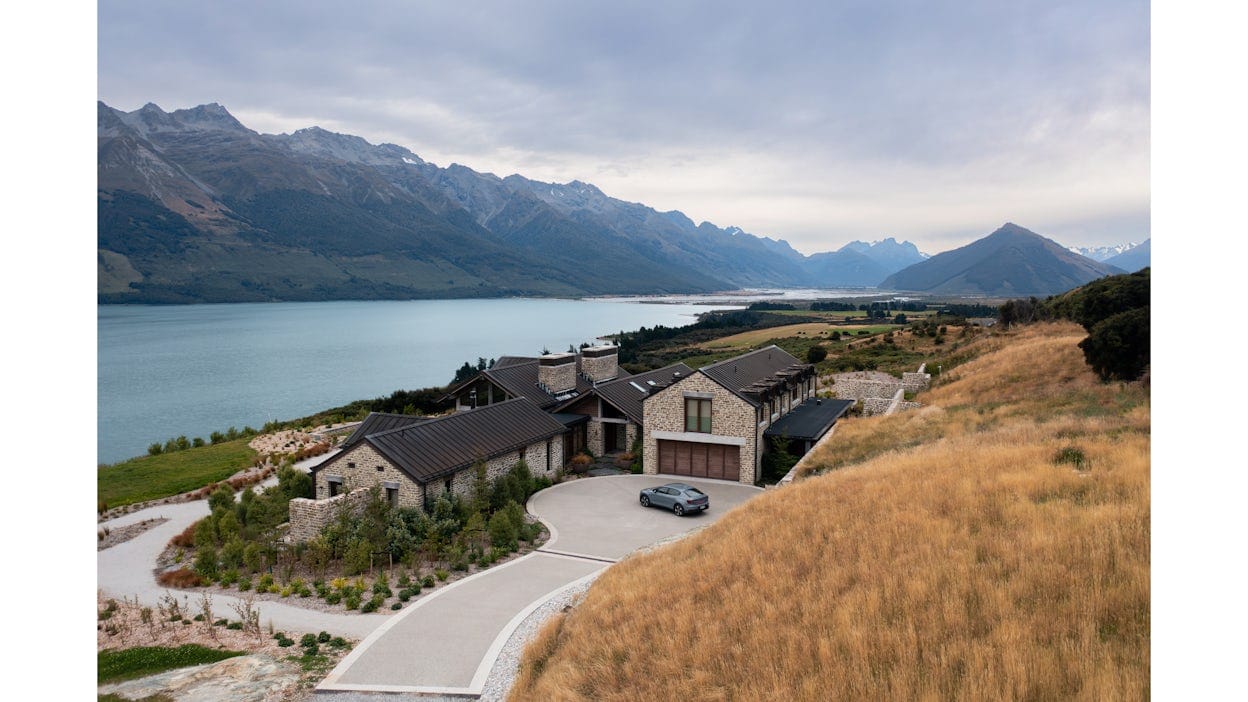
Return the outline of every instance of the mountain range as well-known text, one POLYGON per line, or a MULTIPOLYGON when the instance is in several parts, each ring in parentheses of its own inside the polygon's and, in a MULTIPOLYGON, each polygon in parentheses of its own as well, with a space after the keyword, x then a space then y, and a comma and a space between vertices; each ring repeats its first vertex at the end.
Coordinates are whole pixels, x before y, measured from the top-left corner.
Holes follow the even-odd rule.
POLYGON ((547 183, 513 175, 503 178, 456 164, 440 168, 405 148, 313 127, 279 135, 256 133, 216 103, 168 112, 151 103, 129 113, 99 103, 97 112, 98 298, 101 303, 161 303, 691 293, 758 287, 875 287, 911 266, 934 261, 908 241, 851 242, 836 251, 804 256, 786 242, 704 222, 697 224, 678 210, 666 212, 613 198, 587 182, 547 183))

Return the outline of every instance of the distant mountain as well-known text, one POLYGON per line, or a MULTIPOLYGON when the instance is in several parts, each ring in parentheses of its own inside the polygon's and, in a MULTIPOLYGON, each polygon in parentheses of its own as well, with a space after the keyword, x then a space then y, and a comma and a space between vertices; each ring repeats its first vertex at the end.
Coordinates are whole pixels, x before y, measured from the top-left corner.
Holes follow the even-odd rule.
POLYGON ((264 135, 247 128, 217 103, 167 112, 152 103, 128 113, 100 103, 97 111, 98 297, 101 302, 162 303, 540 295, 696 293, 750 287, 874 285, 896 268, 896 260, 918 253, 912 244, 888 240, 856 250, 806 257, 784 242, 705 222, 696 224, 679 211, 666 212, 612 198, 588 182, 546 183, 515 175, 503 178, 455 164, 442 168, 395 144, 374 145, 361 138, 312 127, 288 134, 264 135))
POLYGON ((1151 266, 1151 237, 1142 243, 1104 261, 1105 264, 1114 266, 1130 273, 1138 271, 1151 266))
POLYGON ((1117 245, 1094 247, 1067 247, 1070 251, 1099 262, 1104 262, 1109 259, 1134 249, 1139 244, 1131 243, 1117 245))
POLYGON ((958 249, 942 253, 897 272, 881 282, 880 287, 898 290, 946 294, 965 294, 995 296, 1051 295, 1060 293, 1106 275, 1121 273, 1120 269, 1097 262, 1069 251, 1055 242, 1012 223, 1008 223, 988 236, 958 249))
POLYGON ((891 236, 883 240, 870 243, 859 241, 854 241, 842 247, 839 251, 853 251, 864 255, 879 264, 890 273, 898 271, 931 257, 919 251, 913 243, 907 241, 899 243, 891 236))

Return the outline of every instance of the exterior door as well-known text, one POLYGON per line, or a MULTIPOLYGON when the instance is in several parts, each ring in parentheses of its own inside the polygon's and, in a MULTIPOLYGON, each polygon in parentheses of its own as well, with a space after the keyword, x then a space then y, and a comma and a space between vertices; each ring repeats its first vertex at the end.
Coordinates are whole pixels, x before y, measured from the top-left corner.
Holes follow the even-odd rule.
POLYGON ((740 446, 659 440, 658 444, 659 462, 659 473, 730 480, 737 481, 740 476, 740 446))

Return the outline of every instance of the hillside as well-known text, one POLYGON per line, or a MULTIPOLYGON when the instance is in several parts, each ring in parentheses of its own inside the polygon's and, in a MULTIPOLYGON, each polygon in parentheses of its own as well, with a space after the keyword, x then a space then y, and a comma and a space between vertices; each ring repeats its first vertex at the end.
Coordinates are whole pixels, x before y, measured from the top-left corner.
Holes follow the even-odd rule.
POLYGON ((660 212, 645 205, 612 198, 588 182, 545 183, 514 174, 503 178, 456 164, 440 168, 407 149, 313 127, 277 135, 256 133, 215 103, 167 113, 153 103, 128 113, 100 103, 97 107, 98 297, 102 303, 158 303, 627 294, 693 293, 754 287, 870 285, 922 256, 910 242, 854 243, 838 253, 808 258, 785 242, 706 222, 696 223, 679 211, 660 212))
POLYGON ((621 700, 666 698, 674 688, 701 699, 1145 699, 1149 696, 1150 610, 1149 390, 1138 384, 1102 384, 1088 368, 1077 345, 1086 333, 1077 325, 1061 322, 982 337, 956 352, 962 361, 921 398, 925 408, 895 416, 847 421, 814 459, 820 474, 762 495, 681 542, 627 560, 605 572, 575 609, 552 620, 525 652, 512 700, 621 700))
POLYGON ((1072 252, 1053 241, 1012 223, 1007 223, 988 236, 957 249, 941 253, 903 269, 883 280, 878 286, 887 289, 943 294, 999 296, 1050 295, 1060 293, 1100 277, 1124 272, 1112 266, 1096 262, 1072 252))
POLYGON ((1139 245, 1105 260, 1105 264, 1114 266, 1128 272, 1134 272, 1151 266, 1151 239, 1147 239, 1139 245))

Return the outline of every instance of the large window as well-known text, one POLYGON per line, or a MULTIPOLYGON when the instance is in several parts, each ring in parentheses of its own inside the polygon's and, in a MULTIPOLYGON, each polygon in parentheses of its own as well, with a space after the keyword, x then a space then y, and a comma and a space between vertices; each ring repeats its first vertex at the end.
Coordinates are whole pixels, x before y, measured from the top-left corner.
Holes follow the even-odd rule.
POLYGON ((692 432, 711 433, 711 399, 685 398, 685 431, 692 432))

